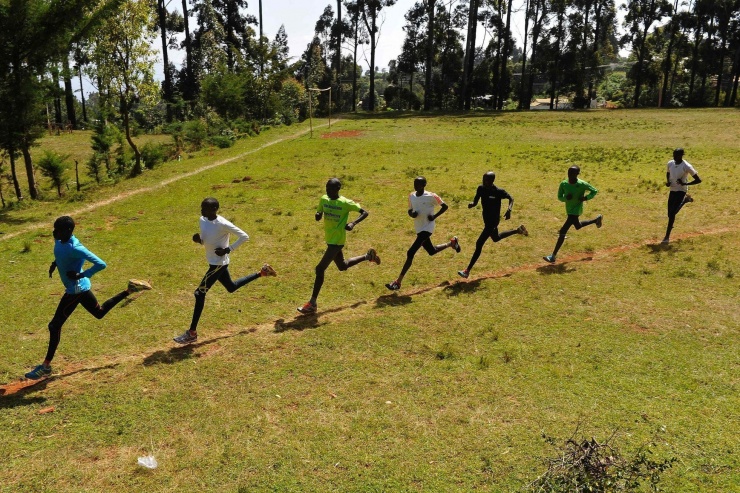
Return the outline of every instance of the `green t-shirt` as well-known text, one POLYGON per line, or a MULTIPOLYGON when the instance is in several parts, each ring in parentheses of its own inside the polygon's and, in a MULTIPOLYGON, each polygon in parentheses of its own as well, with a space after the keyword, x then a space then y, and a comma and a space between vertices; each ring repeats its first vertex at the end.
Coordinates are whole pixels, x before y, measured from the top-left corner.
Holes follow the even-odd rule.
POLYGON ((571 184, 567 179, 561 182, 558 191, 558 198, 561 202, 565 202, 567 214, 580 216, 583 212, 583 201, 579 200, 579 198, 585 195, 586 191, 590 192, 586 195, 587 201, 591 199, 597 194, 598 190, 588 183, 578 178, 576 184, 571 184), (565 197, 570 194, 573 197, 569 200, 565 197))
POLYGON ((361 206, 353 201, 342 196, 334 200, 330 199, 327 195, 323 195, 320 200, 317 210, 317 212, 323 212, 326 243, 332 245, 344 245, 346 240, 346 232, 345 227, 348 221, 348 216, 350 211, 361 211, 361 206))

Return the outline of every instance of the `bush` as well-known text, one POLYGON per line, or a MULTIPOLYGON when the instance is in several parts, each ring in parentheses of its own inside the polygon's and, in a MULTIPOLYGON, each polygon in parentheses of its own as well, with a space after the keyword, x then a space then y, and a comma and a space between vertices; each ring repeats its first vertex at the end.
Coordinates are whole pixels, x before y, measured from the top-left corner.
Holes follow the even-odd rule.
POLYGON ((643 484, 648 481, 651 491, 657 491, 661 473, 671 467, 675 459, 657 460, 651 458, 654 443, 641 447, 632 458, 625 458, 614 444, 614 435, 601 444, 594 438, 576 438, 577 429, 573 436, 559 445, 560 440, 543 435, 544 440, 557 449, 557 457, 546 460, 548 467, 546 472, 527 486, 526 491, 532 492, 563 493, 595 493, 644 491, 643 484))
POLYGON ((166 153, 163 145, 150 142, 143 145, 140 151, 142 160, 145 167, 150 170, 165 161, 166 153))
POLYGON ((58 194, 61 198, 61 186, 67 183, 66 172, 69 166, 69 163, 67 163, 68 155, 61 155, 52 151, 44 151, 44 156, 38 161, 38 165, 43 175, 50 179, 52 184, 56 189, 58 194))
POLYGON ((197 150, 201 149, 206 141, 208 134, 206 123, 202 120, 192 120, 184 123, 182 127, 182 138, 184 142, 190 146, 193 150, 197 150))
POLYGON ((228 136, 222 135, 218 135, 216 136, 212 136, 208 138, 209 143, 217 147, 222 148, 227 148, 231 147, 234 143, 234 139, 228 136))

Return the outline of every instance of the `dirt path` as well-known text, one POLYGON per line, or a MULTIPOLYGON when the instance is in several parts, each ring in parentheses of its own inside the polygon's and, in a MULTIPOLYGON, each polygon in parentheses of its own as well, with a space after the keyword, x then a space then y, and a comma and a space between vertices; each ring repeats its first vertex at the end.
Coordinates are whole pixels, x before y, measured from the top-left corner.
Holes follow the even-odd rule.
MULTIPOLYGON (((617 246, 590 253, 581 253, 559 258, 558 264, 547 264, 543 261, 535 263, 516 266, 463 280, 445 281, 436 285, 431 285, 411 291, 380 296, 374 300, 357 302, 324 310, 315 315, 307 316, 298 315, 289 320, 281 319, 256 325, 252 327, 221 331, 208 338, 201 338, 198 343, 181 347, 169 343, 153 349, 151 353, 145 353, 101 359, 90 363, 65 364, 65 370, 54 375, 50 378, 37 381, 20 380, 0 386, 0 396, 4 396, 44 389, 55 380, 97 371, 103 368, 111 368, 127 362, 142 362, 146 365, 174 361, 197 354, 205 356, 215 352, 211 346, 224 339, 260 332, 280 332, 313 328, 329 323, 326 319, 346 312, 375 304, 394 304, 394 300, 422 295, 429 292, 435 292, 457 285, 462 286, 471 282, 506 277, 519 272, 542 270, 556 270, 568 263, 609 259, 615 254, 648 246, 657 249, 670 248, 658 244, 653 240, 617 246)), ((715 235, 735 231, 729 227, 711 230, 699 231, 675 235, 675 239, 681 240, 710 235, 715 235)))
MULTIPOLYGON (((310 128, 292 135, 280 138, 266 143, 256 148, 226 159, 221 160, 180 175, 166 179, 158 184, 133 190, 113 196, 72 211, 59 214, 64 215, 76 216, 96 209, 140 194, 152 192, 159 190, 177 181, 188 178, 206 171, 243 158, 250 155, 261 151, 271 146, 300 137, 308 133, 310 128)), ((48 221, 28 225, 15 232, 0 236, 0 242, 33 231, 44 228, 49 228, 48 221)), ((328 123, 315 126, 315 128, 320 128, 328 125, 328 123)))

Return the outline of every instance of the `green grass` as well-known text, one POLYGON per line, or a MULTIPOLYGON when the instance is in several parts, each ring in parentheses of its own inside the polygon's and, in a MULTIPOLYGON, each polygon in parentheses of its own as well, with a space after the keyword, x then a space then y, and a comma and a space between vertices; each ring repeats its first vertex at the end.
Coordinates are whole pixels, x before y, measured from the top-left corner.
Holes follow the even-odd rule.
POLYGON ((236 156, 304 128, 274 129, 228 150, 165 165, 138 178, 91 191, 83 204, 55 200, 5 212, 0 218, 4 337, 0 341, 0 382, 13 380, 42 359, 48 338, 47 325, 62 291, 60 282, 45 275, 52 257, 51 222, 57 216, 124 192, 151 187, 148 191, 76 214, 78 239, 109 263, 91 282, 100 301, 120 290, 128 277, 149 278, 155 287, 97 321, 80 309, 65 325, 54 365, 58 376, 26 393, 0 397, 1 491, 518 491, 544 471, 543 458, 555 454, 540 435, 568 438, 580 423, 583 434, 604 440, 618 429, 620 449, 627 454, 650 442, 656 457, 678 459, 659 484, 668 492, 731 491, 738 482, 738 285, 740 117, 737 111, 690 110, 472 115, 344 120, 335 129, 362 131, 359 137, 335 139, 297 137, 156 189, 156 184, 221 159, 236 156), (231 296, 217 285, 208 296, 196 347, 174 348, 170 340, 190 324, 193 291, 206 268, 203 250, 189 240, 197 228, 200 200, 211 195, 221 200, 221 214, 249 232, 252 240, 232 255, 231 275, 251 272, 267 261, 278 269, 279 278, 259 279, 231 296), (362 264, 343 274, 330 267, 319 301, 319 317, 295 320, 295 307, 308 300, 314 267, 323 251, 323 232, 312 216, 327 177, 343 179, 342 194, 360 202, 371 215, 349 235, 345 255, 357 255, 374 246, 382 258, 381 266, 362 264), (382 285, 396 277, 414 236, 405 201, 417 173, 451 206, 438 222, 433 240, 459 235, 464 252, 443 251, 432 259, 420 251, 399 293, 390 295, 382 285), (466 265, 481 227, 480 210, 466 209, 484 172, 492 169, 515 201, 513 218, 501 228, 525 224, 531 233, 487 245, 468 282, 460 282, 455 272, 466 265), (570 232, 555 268, 539 260, 551 250, 565 214, 554 193, 572 163, 601 193, 585 205, 585 218, 604 213, 604 227, 570 232), (654 247, 665 229, 665 162, 679 145, 704 180, 678 218, 671 247, 654 247), (152 452, 160 463, 154 472, 137 467, 135 458, 152 452))

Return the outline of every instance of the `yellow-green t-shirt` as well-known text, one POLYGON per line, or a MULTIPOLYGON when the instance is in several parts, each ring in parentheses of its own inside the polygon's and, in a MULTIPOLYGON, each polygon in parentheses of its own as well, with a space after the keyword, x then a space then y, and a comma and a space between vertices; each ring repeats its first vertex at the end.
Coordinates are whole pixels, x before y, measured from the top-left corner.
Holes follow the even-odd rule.
POLYGON ((348 221, 348 216, 350 211, 361 211, 361 206, 353 201, 342 196, 334 200, 329 198, 328 195, 323 195, 320 200, 317 211, 323 213, 326 243, 332 245, 344 245, 346 240, 346 232, 345 227, 348 221))
POLYGON ((586 200, 590 200, 597 194, 598 190, 587 182, 578 178, 576 184, 571 184, 567 179, 561 182, 558 191, 558 198, 561 202, 565 202, 567 214, 580 216, 583 212, 583 202, 579 198, 585 196, 586 200), (565 198, 570 194, 570 199, 565 198))

